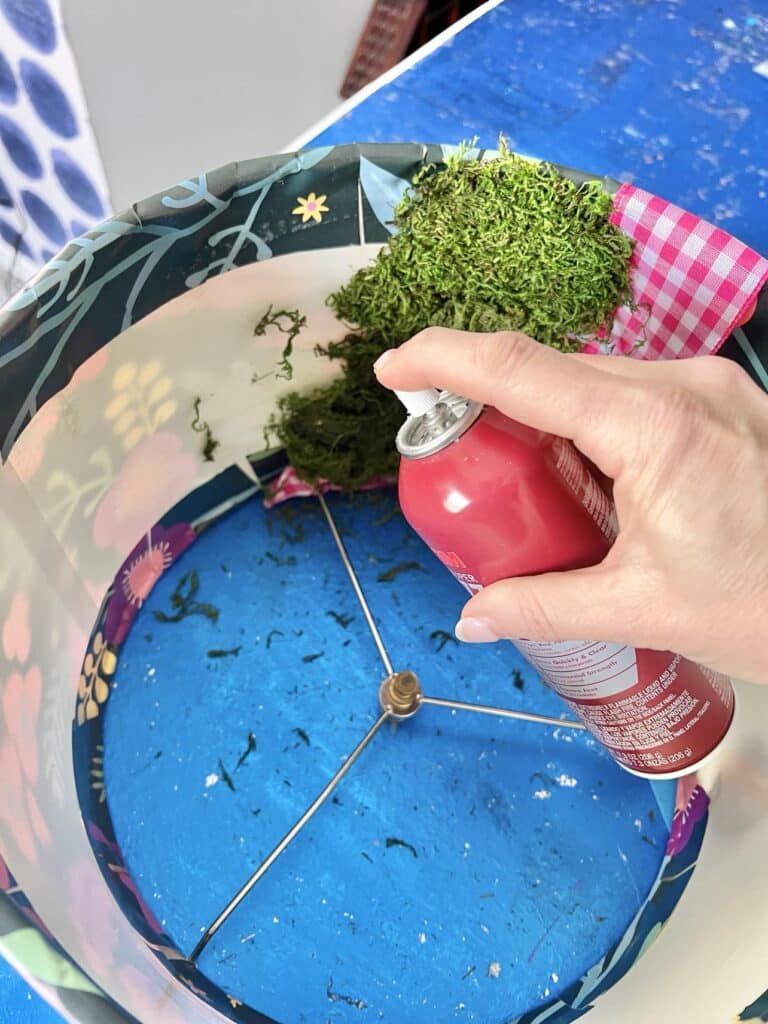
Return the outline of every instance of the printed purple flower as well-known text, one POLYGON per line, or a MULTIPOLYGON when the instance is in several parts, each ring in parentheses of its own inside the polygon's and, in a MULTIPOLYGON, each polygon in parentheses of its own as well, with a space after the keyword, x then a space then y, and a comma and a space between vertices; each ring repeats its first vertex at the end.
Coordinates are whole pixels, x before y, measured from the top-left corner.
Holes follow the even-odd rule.
POLYGON ((103 628, 106 642, 119 646, 125 638, 137 612, 163 573, 191 544, 196 536, 194 530, 187 524, 175 524, 169 527, 156 526, 134 547, 116 576, 114 590, 107 606, 103 628))
POLYGON ((94 842, 104 845, 113 852, 121 856, 119 847, 108 839, 98 825, 90 821, 86 821, 86 828, 89 835, 94 842))
POLYGON ((163 928, 147 904, 124 865, 117 865, 109 863, 108 867, 114 873, 133 896, 138 908, 144 919, 152 931, 157 935, 163 935, 163 928))
POLYGON ((678 785, 678 794, 672 820, 666 852, 668 856, 673 856, 681 852, 689 841, 697 823, 705 817, 709 804, 709 797, 693 777, 693 784, 687 779, 681 779, 678 785))

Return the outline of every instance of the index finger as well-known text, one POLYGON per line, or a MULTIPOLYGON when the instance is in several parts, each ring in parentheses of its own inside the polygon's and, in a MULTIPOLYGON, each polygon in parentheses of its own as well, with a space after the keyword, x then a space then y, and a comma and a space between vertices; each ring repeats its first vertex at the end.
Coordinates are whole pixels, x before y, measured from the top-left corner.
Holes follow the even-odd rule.
POLYGON ((495 407, 510 417, 537 429, 569 438, 606 472, 610 473, 622 427, 633 422, 633 409, 642 384, 630 378, 624 379, 590 366, 588 359, 576 359, 545 346, 521 334, 506 332, 491 334, 469 333, 444 328, 430 328, 379 358, 374 369, 383 386, 400 390, 418 390, 432 386, 450 391, 495 407))

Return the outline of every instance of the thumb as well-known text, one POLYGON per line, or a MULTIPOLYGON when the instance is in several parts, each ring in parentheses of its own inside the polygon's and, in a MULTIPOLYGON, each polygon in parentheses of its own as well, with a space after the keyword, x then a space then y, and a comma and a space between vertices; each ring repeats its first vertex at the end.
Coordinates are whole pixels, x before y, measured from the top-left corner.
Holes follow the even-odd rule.
POLYGON ((638 632, 640 613, 644 603, 627 573, 603 564, 588 568, 499 581, 476 594, 465 606, 456 628, 456 638, 469 643, 493 642, 499 639, 527 639, 535 641, 596 640, 642 645, 638 632))

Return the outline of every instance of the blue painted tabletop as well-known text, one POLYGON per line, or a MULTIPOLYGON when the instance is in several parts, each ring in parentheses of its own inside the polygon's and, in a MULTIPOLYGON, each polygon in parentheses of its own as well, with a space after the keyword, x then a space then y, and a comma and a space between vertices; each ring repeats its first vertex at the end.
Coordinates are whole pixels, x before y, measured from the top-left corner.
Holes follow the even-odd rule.
POLYGON ((594 173, 632 182, 718 224, 759 251, 768 254, 768 67, 755 72, 768 58, 768 2, 760 0, 506 0, 369 97, 315 138, 318 143, 381 141, 456 142, 477 137, 481 146, 493 147, 502 131, 516 151, 594 173))
MULTIPOLYGON (((768 2, 758 0, 506 0, 415 65, 379 89, 317 136, 315 142, 412 141, 455 142, 476 137, 482 146, 493 147, 501 131, 517 151, 599 174, 632 181, 716 223, 762 252, 768 253, 768 78, 755 69, 768 59, 768 2)), ((0 959, 0 1024, 48 1024, 58 1019, 0 959)))
POLYGON ((0 1023, 5 1024, 60 1024, 62 1018, 42 1000, 10 966, 0 955, 0 1023))

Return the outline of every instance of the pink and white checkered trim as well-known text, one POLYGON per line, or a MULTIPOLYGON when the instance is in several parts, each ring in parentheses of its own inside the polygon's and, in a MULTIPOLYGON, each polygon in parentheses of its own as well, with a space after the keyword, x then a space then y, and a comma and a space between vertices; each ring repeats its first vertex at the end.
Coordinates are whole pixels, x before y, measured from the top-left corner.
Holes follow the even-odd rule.
MULTIPOLYGON (((291 466, 287 466, 280 474, 275 483, 267 489, 264 501, 265 507, 270 508, 292 498, 315 496, 318 492, 325 493, 342 490, 338 486, 331 484, 325 480, 320 480, 315 487, 302 480, 291 466)), ((380 475, 358 489, 363 490, 374 489, 385 486, 390 486, 395 483, 395 478, 380 475)))
POLYGON ((723 230, 664 200, 626 183, 616 193, 611 221, 636 242, 632 262, 633 297, 639 308, 633 313, 624 306, 618 311, 611 336, 611 348, 621 354, 636 350, 639 357, 651 359, 680 358, 714 353, 735 327, 746 319, 761 287, 768 278, 768 261, 723 230), (647 343, 636 348, 644 337, 647 343))

